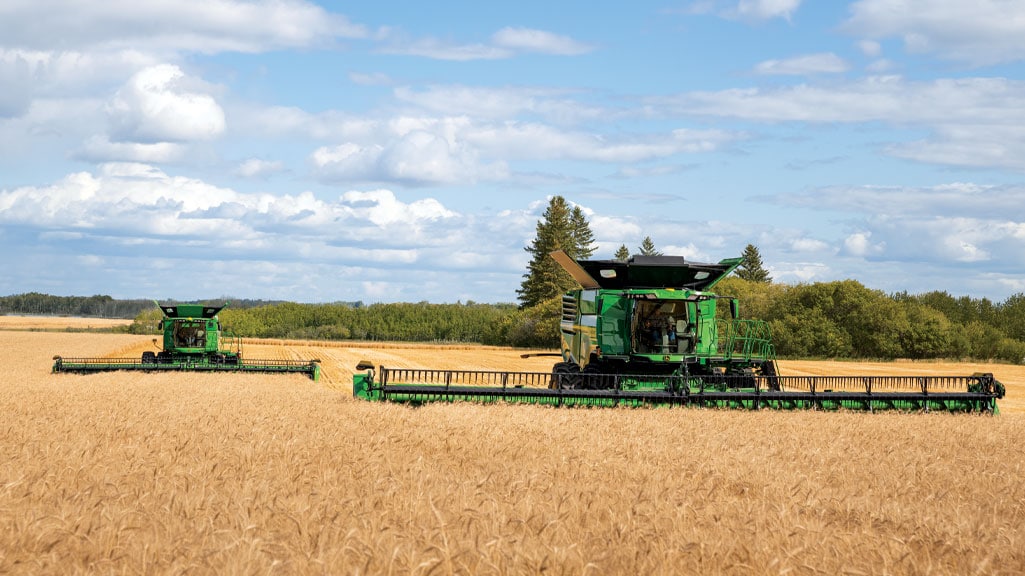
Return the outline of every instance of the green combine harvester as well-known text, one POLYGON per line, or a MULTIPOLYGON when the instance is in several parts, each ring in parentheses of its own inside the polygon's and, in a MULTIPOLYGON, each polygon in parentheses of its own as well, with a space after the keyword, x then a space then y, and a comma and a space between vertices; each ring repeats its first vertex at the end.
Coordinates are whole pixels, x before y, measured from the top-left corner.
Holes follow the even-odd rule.
POLYGON ((1004 386, 989 373, 964 376, 780 376, 769 329, 765 322, 740 318, 737 298, 712 293, 712 288, 743 262, 742 258, 725 259, 716 264, 689 262, 678 256, 635 256, 627 261, 605 260, 575 261, 559 250, 551 255, 582 287, 564 294, 561 324, 561 359, 550 372, 524 372, 394 369, 361 361, 354 376, 353 393, 359 399, 415 404, 437 401, 457 401, 523 403, 563 406, 684 406, 750 409, 890 410, 997 413, 996 400, 1004 396, 1004 386))
POLYGON ((90 373, 125 370, 158 371, 249 372, 276 373, 302 373, 318 381, 320 374, 319 360, 266 360, 242 359, 242 339, 227 331, 222 331, 217 315, 226 306, 208 306, 196 304, 158 305, 164 316, 159 326, 163 333, 163 343, 161 351, 144 351, 140 358, 77 358, 54 356, 53 372, 90 373))

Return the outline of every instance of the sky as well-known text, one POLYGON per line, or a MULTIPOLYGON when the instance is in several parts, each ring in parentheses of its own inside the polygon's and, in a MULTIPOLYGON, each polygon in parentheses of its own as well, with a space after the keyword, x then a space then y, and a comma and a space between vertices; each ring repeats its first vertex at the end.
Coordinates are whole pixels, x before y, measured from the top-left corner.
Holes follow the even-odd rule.
POLYGON ((740 255, 748 244, 756 245, 774 281, 791 284, 853 279, 885 293, 942 291, 1000 302, 1025 289, 1025 4, 1017 0, 716 0, 511 2, 228 0, 4 0, 0 16, 0 296, 24 292, 188 300, 229 297, 317 302, 515 302, 538 223, 551 197, 560 195, 586 213, 598 244, 593 258, 611 258, 621 244, 635 252, 647 235, 661 252, 707 263, 740 255))

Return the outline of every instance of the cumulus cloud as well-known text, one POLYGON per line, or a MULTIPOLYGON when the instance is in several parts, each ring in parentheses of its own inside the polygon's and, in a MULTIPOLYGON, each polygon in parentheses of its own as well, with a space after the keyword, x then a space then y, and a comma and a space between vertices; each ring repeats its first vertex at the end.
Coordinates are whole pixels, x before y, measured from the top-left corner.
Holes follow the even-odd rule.
POLYGON ((73 50, 50 51, 5 48, 0 40, 0 77, 19 84, 3 82, 5 89, 0 96, 0 100, 15 94, 31 93, 34 97, 67 98, 69 94, 93 92, 97 87, 123 82, 126 77, 142 68, 159 64, 156 55, 130 49, 106 51, 100 50, 85 52, 73 50))
POLYGON ((1025 21, 1020 4, 1003 0, 979 0, 972 2, 951 2, 947 0, 922 0, 915 2, 900 0, 859 0, 851 5, 849 18, 843 26, 848 32, 872 39, 900 38, 909 52, 936 55, 941 58, 972 65, 986 65, 1018 61, 1025 57, 1025 21))
POLYGON ((232 0, 152 0, 142 3, 123 0, 79 3, 72 8, 57 0, 42 0, 34 2, 0 2, 0 37, 4 46, 34 50, 54 50, 110 51, 128 48, 157 53, 174 51, 213 53, 225 51, 260 52, 283 48, 301 48, 327 44, 338 38, 363 38, 370 35, 364 26, 352 23, 344 16, 332 13, 315 4, 301 0, 256 0, 252 2, 239 2, 232 0))
POLYGON ((342 194, 340 202, 345 208, 348 213, 358 218, 367 220, 381 227, 397 224, 415 225, 417 222, 437 220, 456 217, 457 213, 447 209, 437 200, 430 198, 416 201, 408 204, 400 202, 390 190, 375 190, 366 192, 352 191, 342 194))
POLYGON ((781 195, 772 201, 781 205, 843 213, 846 221, 843 225, 852 229, 842 240, 842 254, 876 261, 933 262, 941 266, 979 264, 992 271, 1025 265, 1025 216, 1019 207, 1025 191, 1019 186, 991 186, 968 183, 953 183, 931 187, 893 187, 873 186, 824 188, 800 194, 781 195))
POLYGON ((119 140, 142 142, 175 142, 213 139, 225 131, 225 114, 212 95, 198 91, 203 87, 198 81, 186 76, 177 65, 164 64, 146 68, 134 74, 109 102, 107 112, 113 135, 119 140))
POLYGON ((854 256, 863 257, 882 253, 885 248, 885 243, 877 243, 873 244, 871 241, 872 232, 856 232, 846 237, 843 242, 844 248, 847 253, 854 256))
POLYGON ((176 245, 184 249, 218 245, 218 250, 237 255, 261 253, 265 257, 281 257, 303 245, 312 257, 337 257, 341 246, 356 246, 383 260, 396 250, 402 251, 404 260, 414 259, 425 246, 450 245, 468 223, 467 218, 431 198, 403 202, 390 190, 348 191, 331 200, 319 199, 310 192, 286 195, 244 193, 185 177, 172 176, 152 166, 134 163, 109 163, 96 173, 76 172, 46 187, 24 187, 0 191, 0 223, 37 228, 49 234, 73 235, 98 241, 109 233, 119 238, 118 243, 131 236, 137 245, 176 245))
POLYGON ((766 89, 733 89, 711 92, 691 92, 665 98, 650 98, 648 104, 667 113, 686 115, 707 115, 763 122, 798 122, 850 124, 870 122, 880 122, 902 127, 911 126, 922 127, 931 131, 929 138, 917 142, 891 145, 887 150, 892 154, 928 162, 974 166, 992 166, 1025 170, 1025 109, 1020 104, 1025 97, 1025 82, 1000 78, 963 78, 916 82, 896 76, 874 76, 852 82, 823 86, 806 84, 766 89))
POLYGON ((533 232, 537 215, 520 213, 462 214, 433 198, 404 199, 388 189, 350 190, 323 199, 310 192, 282 195, 243 192, 190 178, 172 175, 152 166, 134 163, 110 163, 95 172, 76 172, 48 185, 0 190, 0 224, 8 254, 18 253, 19 277, 32 278, 37 289, 84 290, 100 270, 68 276, 65 267, 53 267, 55 261, 79 260, 83 265, 104 267, 102 291, 131 297, 173 293, 181 299, 223 294, 224 286, 245 286, 247 295, 305 300, 364 299, 371 295, 360 290, 358 281, 385 282, 394 290, 387 299, 450 301, 459 298, 480 300, 483 293, 510 301, 526 261, 522 247, 533 232), (183 267, 204 270, 200 275, 181 274, 183 267), (459 286, 452 285, 451 273, 460 274, 459 286))
POLYGON ((432 131, 412 130, 394 136, 383 144, 359 144, 351 142, 317 148, 310 157, 315 172, 319 178, 329 181, 397 181, 412 185, 424 185, 499 179, 505 175, 503 165, 481 163, 473 149, 458 141, 432 131))

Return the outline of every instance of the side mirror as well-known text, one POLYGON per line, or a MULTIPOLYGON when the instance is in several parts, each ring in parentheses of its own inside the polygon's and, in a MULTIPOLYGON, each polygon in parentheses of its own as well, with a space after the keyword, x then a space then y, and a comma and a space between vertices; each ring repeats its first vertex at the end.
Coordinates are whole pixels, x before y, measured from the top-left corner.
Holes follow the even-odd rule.
POLYGON ((730 307, 731 318, 736 320, 739 316, 739 302, 735 299, 730 299, 729 303, 730 307))

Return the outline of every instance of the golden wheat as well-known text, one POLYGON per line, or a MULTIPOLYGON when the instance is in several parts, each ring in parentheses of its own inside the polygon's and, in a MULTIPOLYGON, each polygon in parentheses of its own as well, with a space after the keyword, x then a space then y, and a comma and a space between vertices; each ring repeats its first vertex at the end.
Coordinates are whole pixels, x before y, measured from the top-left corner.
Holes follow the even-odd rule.
POLYGON ((78 317, 42 316, 0 315, 0 330, 43 330, 84 329, 98 329, 129 325, 134 321, 126 319, 86 318, 78 317))
MULTIPOLYGON (((1020 448, 1025 442, 1025 415, 1002 404, 1003 415, 800 413, 649 409, 565 410, 528 406, 429 405, 418 409, 354 401, 343 383, 360 357, 387 365, 522 368, 524 362, 550 367, 552 358, 521 360, 515 351, 456 349, 373 347, 343 343, 246 343, 249 357, 321 357, 326 379, 316 384, 303 376, 114 373, 88 376, 50 375, 51 355, 94 356, 149 345, 149 337, 0 331, 0 404, 6 414, 0 428, 0 573, 381 574, 673 574, 684 573, 1011 574, 1025 572, 1025 493, 1020 448)), ((1023 392, 1018 367, 988 366, 1017 398, 1023 392)), ((880 370, 934 370, 935 364, 884 365, 880 370)), ((809 373, 835 368, 795 362, 788 368, 809 373)), ((873 368, 843 362, 844 373, 873 368)))

